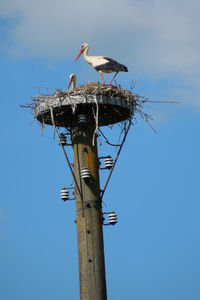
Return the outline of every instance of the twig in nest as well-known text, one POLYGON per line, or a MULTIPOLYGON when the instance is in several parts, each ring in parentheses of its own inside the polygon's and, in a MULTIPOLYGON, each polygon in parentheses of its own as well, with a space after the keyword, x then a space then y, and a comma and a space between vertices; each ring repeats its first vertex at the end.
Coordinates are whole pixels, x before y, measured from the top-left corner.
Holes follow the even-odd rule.
POLYGON ((172 104, 170 103, 179 104, 182 102, 176 101, 158 101, 160 100, 156 101, 150 100, 147 98, 143 100, 138 100, 143 103, 148 103, 146 102, 151 103, 169 103, 172 104))

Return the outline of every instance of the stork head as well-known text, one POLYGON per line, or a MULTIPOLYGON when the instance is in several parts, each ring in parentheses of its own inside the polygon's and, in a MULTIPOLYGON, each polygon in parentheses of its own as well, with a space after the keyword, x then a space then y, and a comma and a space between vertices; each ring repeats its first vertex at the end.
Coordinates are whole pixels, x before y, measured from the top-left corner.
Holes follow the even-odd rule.
POLYGON ((73 86, 74 84, 73 88, 75 88, 76 84, 76 75, 74 74, 70 74, 69 79, 70 77, 70 80, 68 86, 68 90, 70 86, 73 81, 73 86))
POLYGON ((77 57, 76 57, 75 61, 77 61, 80 56, 85 50, 86 49, 90 48, 88 47, 90 46, 86 43, 83 43, 81 46, 81 48, 79 52, 77 57))

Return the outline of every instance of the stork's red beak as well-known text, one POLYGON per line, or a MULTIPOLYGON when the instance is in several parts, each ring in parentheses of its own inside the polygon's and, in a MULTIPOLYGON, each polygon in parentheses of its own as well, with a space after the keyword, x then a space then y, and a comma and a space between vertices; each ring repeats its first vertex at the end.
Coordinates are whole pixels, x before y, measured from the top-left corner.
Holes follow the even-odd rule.
POLYGON ((78 55, 75 60, 75 63, 77 61, 80 56, 83 52, 85 50, 81 49, 78 55))
POLYGON ((71 84, 73 79, 71 78, 68 85, 68 90, 71 84))

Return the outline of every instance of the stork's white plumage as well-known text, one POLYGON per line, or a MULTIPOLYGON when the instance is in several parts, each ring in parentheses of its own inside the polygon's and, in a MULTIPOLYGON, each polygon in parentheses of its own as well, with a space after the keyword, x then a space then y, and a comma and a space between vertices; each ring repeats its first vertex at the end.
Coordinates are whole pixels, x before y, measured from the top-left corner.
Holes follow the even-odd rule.
POLYGON ((83 43, 81 47, 81 49, 75 61, 77 61, 81 54, 84 53, 84 57, 85 61, 89 63, 94 69, 100 73, 102 80, 103 84, 105 84, 105 82, 103 77, 103 73, 109 73, 116 72, 109 84, 113 81, 116 76, 120 71, 124 72, 128 72, 128 68, 126 66, 119 63, 115 60, 107 57, 101 56, 88 56, 89 45, 87 43, 83 43))
POLYGON ((76 80, 77 78, 75 74, 70 74, 69 79, 70 77, 70 80, 68 86, 68 90, 70 86, 72 83, 72 89, 75 89, 76 87, 76 80))

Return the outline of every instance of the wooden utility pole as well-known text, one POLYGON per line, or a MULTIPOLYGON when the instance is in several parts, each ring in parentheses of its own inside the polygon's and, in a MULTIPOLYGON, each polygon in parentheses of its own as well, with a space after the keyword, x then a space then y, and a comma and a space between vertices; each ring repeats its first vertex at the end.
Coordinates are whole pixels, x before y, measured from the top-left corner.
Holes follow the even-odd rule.
MULTIPOLYGON (((97 84, 89 86, 87 92, 85 87, 80 87, 79 93, 77 89, 73 93, 65 92, 59 92, 54 95, 42 95, 35 98, 34 116, 42 124, 53 125, 64 154, 75 184, 76 214, 79 266, 80 292, 80 300, 107 300, 104 253, 103 236, 102 224, 103 226, 102 205, 102 198, 119 155, 131 124, 130 118, 134 113, 136 104, 135 95, 120 90, 117 95, 119 88, 97 84), (125 132, 123 141, 119 148, 116 158, 110 171, 106 182, 100 197, 99 169, 99 165, 96 136, 94 137, 95 127, 106 126, 128 120, 129 118, 129 125, 124 127, 125 132), (62 143, 57 127, 64 128, 70 136, 72 140, 74 155, 74 171, 72 167, 64 147, 70 145, 66 142, 62 143), (83 169, 87 173, 85 178, 83 178, 83 169)), ((113 225, 117 222, 115 216, 114 219, 110 219, 108 223, 103 225, 113 225)), ((63 200, 70 200, 67 193, 63 200)))
POLYGON ((80 299, 83 300, 107 300, 105 271, 104 252, 102 222, 102 202, 100 198, 99 170, 99 166, 97 150, 96 135, 93 142, 93 138, 95 127, 91 124, 86 123, 77 127, 73 130, 72 140, 74 152, 74 171, 81 194, 79 193, 77 187, 75 191, 76 203, 76 219, 77 227, 78 249, 79 265, 80 299), (86 179, 81 179, 81 170, 84 168, 88 168, 92 177, 86 179))

